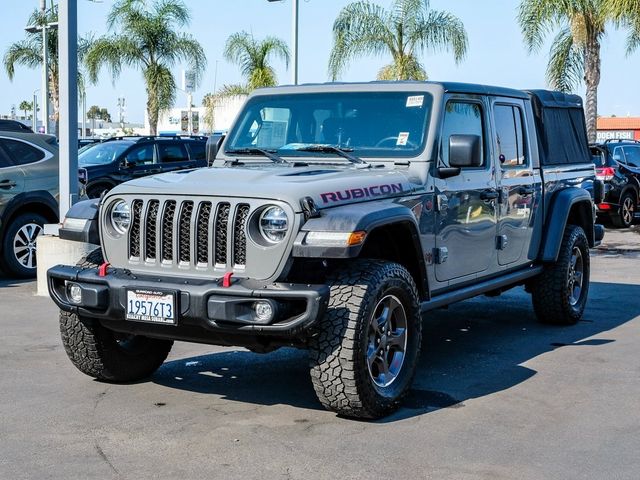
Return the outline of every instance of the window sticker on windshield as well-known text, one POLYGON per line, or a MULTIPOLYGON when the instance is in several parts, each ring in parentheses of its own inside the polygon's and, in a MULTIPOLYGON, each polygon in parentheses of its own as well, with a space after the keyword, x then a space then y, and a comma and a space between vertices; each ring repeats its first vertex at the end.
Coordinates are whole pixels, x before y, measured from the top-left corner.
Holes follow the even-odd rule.
POLYGON ((286 142, 287 126, 288 126, 287 122, 273 121, 264 121, 258 133, 257 144, 258 148, 279 148, 286 142))
POLYGON ((407 108, 414 107, 422 107, 424 103, 424 95, 420 95, 418 96, 409 96, 407 99, 406 106, 407 108))
POLYGON ((409 138, 409 132, 400 132, 398 136, 396 145, 399 146, 406 146, 409 138))

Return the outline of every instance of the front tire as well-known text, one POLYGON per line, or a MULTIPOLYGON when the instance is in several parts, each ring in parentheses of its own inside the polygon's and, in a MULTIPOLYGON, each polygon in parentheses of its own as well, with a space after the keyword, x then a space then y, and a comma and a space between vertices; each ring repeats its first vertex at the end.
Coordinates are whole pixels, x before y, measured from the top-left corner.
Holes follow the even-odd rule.
POLYGON ((311 379, 318 398, 324 407, 347 417, 366 418, 379 418, 388 414, 397 408, 410 386, 415 372, 420 352, 422 327, 417 288, 409 272, 399 264, 375 260, 357 260, 336 271, 330 280, 330 299, 327 312, 317 327, 317 334, 311 339, 310 352, 311 379))
POLYGON ((552 264, 545 266, 544 272, 534 279, 531 290, 534 310, 538 319, 541 323, 558 325, 573 325, 581 319, 586 305, 590 282, 590 261, 588 240, 582 228, 574 225, 567 225, 563 238, 557 261, 552 264))
MULTIPOLYGON (((117 382, 129 382, 141 380, 148 377, 156 371, 166 359, 173 345, 173 341, 155 339, 138 335, 129 335, 116 332, 103 327, 98 321, 83 318, 74 313, 61 311, 59 319, 62 342, 68 357, 76 368, 87 375, 102 381, 117 382)), ((86 268, 97 268, 103 261, 101 249, 96 249, 80 261, 77 265, 86 268)))

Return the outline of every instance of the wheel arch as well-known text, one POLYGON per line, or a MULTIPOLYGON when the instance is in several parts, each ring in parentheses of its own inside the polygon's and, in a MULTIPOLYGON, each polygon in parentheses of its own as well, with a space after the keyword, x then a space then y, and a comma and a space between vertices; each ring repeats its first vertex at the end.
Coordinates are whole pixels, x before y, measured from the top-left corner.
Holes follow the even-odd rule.
POLYGON ((589 192, 580 188, 573 188, 563 190, 555 194, 551 201, 550 213, 547 218, 546 224, 547 228, 543 243, 541 260, 545 262, 555 262, 558 257, 566 225, 571 224, 582 227, 587 237, 590 247, 595 246, 594 219, 593 203, 589 192))
POLYGON ((49 221, 53 223, 58 223, 58 203, 50 193, 46 191, 37 191, 33 192, 29 192, 17 195, 7 206, 2 215, 2 221, 0 225, 0 239, 4 239, 5 232, 12 220, 25 213, 36 213, 42 215, 49 221))

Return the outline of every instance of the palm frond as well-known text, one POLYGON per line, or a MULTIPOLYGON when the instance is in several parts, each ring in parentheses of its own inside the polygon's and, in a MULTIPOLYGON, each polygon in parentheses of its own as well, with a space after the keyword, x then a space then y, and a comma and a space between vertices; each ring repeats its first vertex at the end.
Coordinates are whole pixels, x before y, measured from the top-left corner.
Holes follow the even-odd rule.
POLYGON ((553 42, 550 52, 549 61, 546 74, 548 84, 554 89, 565 92, 573 92, 583 80, 584 74, 584 53, 580 45, 575 43, 570 27, 565 27, 558 33, 553 42))
POLYGON ((410 47, 416 46, 423 50, 427 50, 432 52, 443 51, 451 51, 457 64, 463 60, 466 55, 468 47, 468 37, 463 22, 457 17, 447 12, 430 10, 427 14, 415 27, 409 34, 410 47))
POLYGON ((41 49, 28 40, 23 40, 10 45, 5 54, 3 60, 5 70, 10 80, 13 80, 15 73, 15 65, 21 65, 30 68, 36 68, 42 64, 42 54, 41 49))
POLYGON ((333 31, 333 47, 330 55, 328 71, 331 79, 336 80, 351 60, 358 56, 379 55, 390 52, 394 55, 397 51, 394 35, 390 28, 391 20, 391 14, 378 5, 365 1, 358 1, 343 8, 334 22, 333 31))

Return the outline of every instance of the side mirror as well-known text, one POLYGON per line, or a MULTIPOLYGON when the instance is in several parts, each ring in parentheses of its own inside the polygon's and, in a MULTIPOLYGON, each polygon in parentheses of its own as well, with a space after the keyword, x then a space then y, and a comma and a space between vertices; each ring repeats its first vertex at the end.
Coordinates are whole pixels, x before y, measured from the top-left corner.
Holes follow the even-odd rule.
POLYGON ((129 160, 125 158, 121 163, 121 167, 127 169, 131 168, 135 166, 135 163, 130 161, 129 160))
POLYGON ((208 139, 206 145, 207 159, 208 165, 212 165, 220 149, 225 138, 225 134, 212 134, 208 139))
POLYGON ((481 137, 477 135, 451 135, 449 141, 449 166, 455 168, 482 167, 482 152, 481 137))

